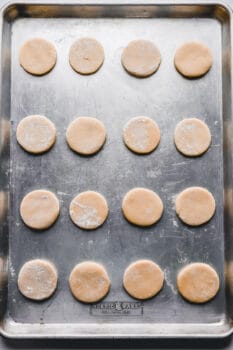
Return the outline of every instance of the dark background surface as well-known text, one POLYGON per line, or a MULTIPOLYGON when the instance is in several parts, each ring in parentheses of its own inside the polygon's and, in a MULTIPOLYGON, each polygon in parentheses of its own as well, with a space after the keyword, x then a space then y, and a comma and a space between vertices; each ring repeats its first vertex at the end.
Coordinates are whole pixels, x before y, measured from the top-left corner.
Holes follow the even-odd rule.
POLYGON ((107 341, 109 340, 89 341, 61 340, 8 340, 0 337, 0 349, 49 349, 97 349, 112 349, 116 348, 127 349, 192 349, 220 349, 229 350, 233 348, 232 336, 224 339, 212 339, 193 340, 189 339, 181 340, 174 339, 164 340, 140 340, 134 341, 126 340, 128 341, 119 340, 107 341))

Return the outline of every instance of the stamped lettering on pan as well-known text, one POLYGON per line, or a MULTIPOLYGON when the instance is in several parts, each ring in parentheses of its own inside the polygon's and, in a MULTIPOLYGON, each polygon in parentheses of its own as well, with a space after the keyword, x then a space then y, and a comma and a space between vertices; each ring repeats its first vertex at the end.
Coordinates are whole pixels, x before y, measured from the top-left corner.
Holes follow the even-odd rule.
POLYGON ((101 302, 90 306, 90 315, 95 316, 103 316, 101 315, 110 316, 138 316, 143 315, 143 303, 141 302, 115 301, 111 301, 113 302, 101 302))

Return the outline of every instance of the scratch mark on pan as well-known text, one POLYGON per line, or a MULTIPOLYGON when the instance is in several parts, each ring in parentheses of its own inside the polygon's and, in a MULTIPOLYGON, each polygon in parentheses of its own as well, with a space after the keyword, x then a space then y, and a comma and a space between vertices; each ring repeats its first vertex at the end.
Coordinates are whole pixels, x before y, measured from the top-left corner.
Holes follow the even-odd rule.
MULTIPOLYGON (((56 299, 52 298, 44 309, 42 310, 40 319, 40 323, 44 324, 42 323, 44 323, 44 318, 45 314, 47 311, 51 306, 55 300, 56 299)), ((59 293, 58 291, 57 294, 59 293)))
POLYGON ((71 194, 59 191, 58 190, 57 194, 63 196, 71 196, 71 194))
POLYGON ((179 166, 181 165, 182 166, 187 164, 189 162, 187 161, 182 161, 184 162, 174 163, 173 162, 172 166, 176 166, 174 167, 179 166))
MULTIPOLYGON (((19 105, 19 106, 23 111, 25 115, 25 116, 29 115, 29 114, 25 108, 24 109, 24 104, 20 102, 19 105)), ((18 103, 18 101, 15 97, 14 94, 12 97, 12 102, 15 103, 13 104, 18 103)))
POLYGON ((170 273, 167 267, 166 269, 165 267, 164 272, 164 276, 167 284, 170 288, 174 295, 175 294, 176 296, 177 292, 177 291, 172 282, 170 278, 170 273))
POLYGON ((176 235, 160 235, 161 238, 169 238, 180 239, 184 239, 187 237, 176 235))

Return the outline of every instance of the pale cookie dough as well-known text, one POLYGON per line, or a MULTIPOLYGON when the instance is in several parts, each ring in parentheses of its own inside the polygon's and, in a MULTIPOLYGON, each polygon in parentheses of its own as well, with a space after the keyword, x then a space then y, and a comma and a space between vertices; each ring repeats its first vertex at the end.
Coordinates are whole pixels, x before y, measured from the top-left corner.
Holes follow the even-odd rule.
POLYGON ((210 265, 203 263, 191 263, 183 268, 179 273, 177 279, 177 283, 178 289, 181 295, 187 300, 194 303, 203 303, 208 301, 212 299, 217 293, 219 289, 220 285, 218 274, 216 272, 210 265))
POLYGON ((20 64, 24 69, 26 71, 31 74, 40 76, 45 74, 52 70, 56 63, 57 55, 55 47, 48 41, 44 39, 39 38, 35 38, 29 40, 21 47, 19 57, 20 64))
POLYGON ((88 117, 79 117, 70 123, 67 129, 66 135, 66 139, 69 146, 72 150, 83 155, 90 155, 94 154, 100 150, 104 144, 106 140, 106 130, 103 123, 96 118, 88 117))
POLYGON ((69 61, 72 68, 77 72, 84 75, 95 73, 102 65, 104 61, 104 50, 101 44, 96 40, 92 38, 81 38, 74 42, 70 49, 69 56, 69 61))
POLYGON ((177 148, 184 155, 192 157, 199 156, 206 152, 210 146, 211 142, 211 134, 209 129, 207 125, 202 121, 196 118, 188 118, 179 122, 176 127, 174 135, 174 141, 177 148))
POLYGON ((208 47, 207 47, 201 43, 197 42, 187 42, 177 49, 174 59, 174 63, 176 68, 179 73, 188 78, 197 78, 202 76, 208 72, 212 65, 212 56, 211 52, 208 47))
POLYGON ((7 211, 8 205, 8 192, 6 191, 0 191, 0 219, 2 222, 6 219, 7 213, 8 209, 7 211))
POLYGON ((159 266, 152 261, 148 260, 138 260, 130 265, 125 271, 123 279, 123 283, 124 287, 129 294, 133 297, 137 299, 146 299, 154 297, 158 292, 162 289, 164 280, 164 275, 162 271, 159 266))
POLYGON ((129 149, 139 154, 146 154, 152 152, 158 145, 160 141, 160 131, 158 126, 151 118, 140 116, 131 119, 124 127, 123 138, 126 145, 129 149))
POLYGON ((33 229, 37 229, 40 230, 49 228, 56 220, 59 214, 60 209, 58 200, 56 196, 52 192, 45 190, 36 190, 27 194, 23 199, 20 206, 20 212, 22 219, 26 225, 33 229))
POLYGON ((2 120, 0 120, 0 156, 8 145, 9 145, 11 131, 10 133, 11 128, 10 121, 11 120, 9 120, 2 118, 2 120))
POLYGON ((213 196, 207 189, 200 187, 191 187, 184 190, 177 196, 176 201, 176 212, 179 218, 185 223, 192 226, 198 226, 208 222, 213 216, 215 212, 216 207, 215 200, 213 196))
POLYGON ((108 206, 106 201, 104 197, 100 193, 93 191, 88 191, 78 194, 71 202, 69 211, 71 219, 75 225, 83 229, 87 229, 88 230, 97 228, 103 224, 107 218, 108 214, 108 206))
POLYGON ((155 45, 151 41, 145 40, 135 40, 130 42, 124 50, 122 54, 121 61, 123 66, 128 73, 137 77, 147 77, 151 75, 157 71, 159 67, 161 60, 161 56, 159 51, 155 45))
POLYGON ((55 291, 57 286, 58 276, 57 271, 54 265, 50 262, 46 260, 36 259, 35 260, 31 260, 25 263, 22 267, 19 273, 18 278, 18 287, 21 293, 26 297, 33 300, 43 300, 49 298, 55 291))
POLYGON ((20 121, 17 128, 16 135, 17 140, 21 147, 28 152, 35 154, 43 153, 49 150, 54 144, 56 140, 56 130, 54 124, 47 118, 43 116, 39 115, 32 115, 26 117, 20 121))
POLYGON ((108 276, 107 272, 103 266, 95 262, 88 261, 79 264, 75 266, 71 273, 69 277, 69 283, 70 289, 74 297, 78 300, 85 303, 90 303, 97 302, 106 296, 109 291, 110 287, 110 280, 108 276))
POLYGON ((157 222, 161 218, 163 211, 163 203, 159 196, 154 192, 148 189, 144 188, 134 188, 127 193, 124 198, 122 204, 122 210, 125 217, 128 221, 136 225, 141 226, 149 226, 157 222))

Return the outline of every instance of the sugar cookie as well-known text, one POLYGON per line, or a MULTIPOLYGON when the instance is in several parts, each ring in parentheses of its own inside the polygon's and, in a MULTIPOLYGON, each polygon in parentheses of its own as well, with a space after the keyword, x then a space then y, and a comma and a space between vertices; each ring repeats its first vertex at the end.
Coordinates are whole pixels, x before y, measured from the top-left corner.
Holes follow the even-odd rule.
POLYGON ((216 206, 214 197, 207 189, 200 187, 189 187, 181 192, 176 199, 176 212, 180 219, 185 223, 192 226, 198 226, 203 224, 209 221, 214 215, 216 206))
POLYGON ((70 206, 70 211, 69 209, 71 219, 75 225, 81 228, 90 230, 91 229, 96 229, 104 223, 107 218, 108 214, 108 206, 106 201, 104 197, 100 193, 93 191, 87 191, 79 194, 72 200, 70 206))
POLYGON ((127 193, 123 199, 122 206, 122 210, 125 217, 128 221, 139 226, 149 226, 157 222, 161 218, 163 211, 163 203, 159 196, 154 192, 148 189, 144 188, 134 188, 127 193))
POLYGON ((178 289, 181 295, 186 299, 191 302, 196 303, 203 303, 208 301, 212 299, 217 293, 219 289, 220 285, 219 278, 217 273, 210 265, 203 263, 191 263, 183 268, 179 273, 177 279, 177 283, 178 289))
POLYGON ((46 260, 37 259, 31 260, 25 263, 20 270, 18 277, 18 287, 21 293, 26 297, 33 300, 43 300, 48 298, 55 292, 57 285, 58 277, 56 269, 54 265, 50 262, 46 260))
POLYGON ((19 57, 20 64, 24 69, 26 71, 31 74, 40 76, 46 74, 52 70, 56 63, 57 55, 55 47, 48 41, 44 39, 40 38, 35 38, 29 40, 21 47, 19 57))
POLYGON ((79 264, 75 266, 71 273, 69 277, 69 283, 70 289, 74 297, 78 300, 85 303, 90 303, 97 302, 106 296, 110 288, 110 280, 106 271, 103 266, 95 262, 88 261, 79 264))
POLYGON ((159 67, 161 60, 161 56, 159 51, 155 45, 151 41, 145 40, 135 40, 130 42, 124 50, 122 54, 121 61, 123 66, 128 73, 137 77, 147 77, 151 75, 157 71, 159 67))
POLYGON ((154 296, 162 289, 164 280, 164 275, 162 271, 159 266, 152 261, 148 260, 138 260, 130 265, 125 271, 123 279, 123 283, 124 287, 129 294, 133 297, 139 299, 146 299, 150 298, 154 296))
POLYGON ((187 156, 199 156, 206 152, 210 146, 211 142, 211 134, 209 129, 207 125, 202 121, 196 118, 187 118, 189 119, 184 119, 177 124, 174 135, 174 141, 177 148, 181 153, 187 156))
POLYGON ((81 38, 74 42, 70 49, 69 57, 69 61, 72 68, 77 72, 84 75, 95 73, 102 65, 104 61, 104 50, 101 44, 96 40, 92 38, 81 38))
POLYGON ((131 119, 124 127, 123 138, 126 145, 129 149, 137 153, 142 154, 146 154, 152 152, 158 145, 160 141, 160 131, 158 126, 151 118, 140 116, 131 119))
POLYGON ((43 116, 39 115, 32 115, 26 117, 22 119, 18 125, 16 133, 16 137, 18 142, 22 148, 28 152, 35 154, 43 153, 49 150, 54 144, 56 140, 56 130, 54 124, 47 118, 43 116))
POLYGON ((83 155, 90 155, 94 154, 100 150, 104 144, 106 140, 106 131, 103 123, 96 118, 88 117, 80 117, 71 122, 67 129, 66 135, 66 139, 69 146, 72 150, 83 155))
POLYGON ((40 230, 49 228, 56 220, 59 214, 60 209, 58 200, 54 193, 46 190, 36 190, 27 194, 23 199, 20 206, 20 212, 22 219, 26 225, 33 229, 37 229, 40 230))
POLYGON ((212 55, 210 49, 201 43, 199 42, 187 42, 177 49, 174 59, 174 63, 176 68, 179 73, 188 78, 197 78, 202 76, 206 74, 210 69, 212 65, 212 55))

